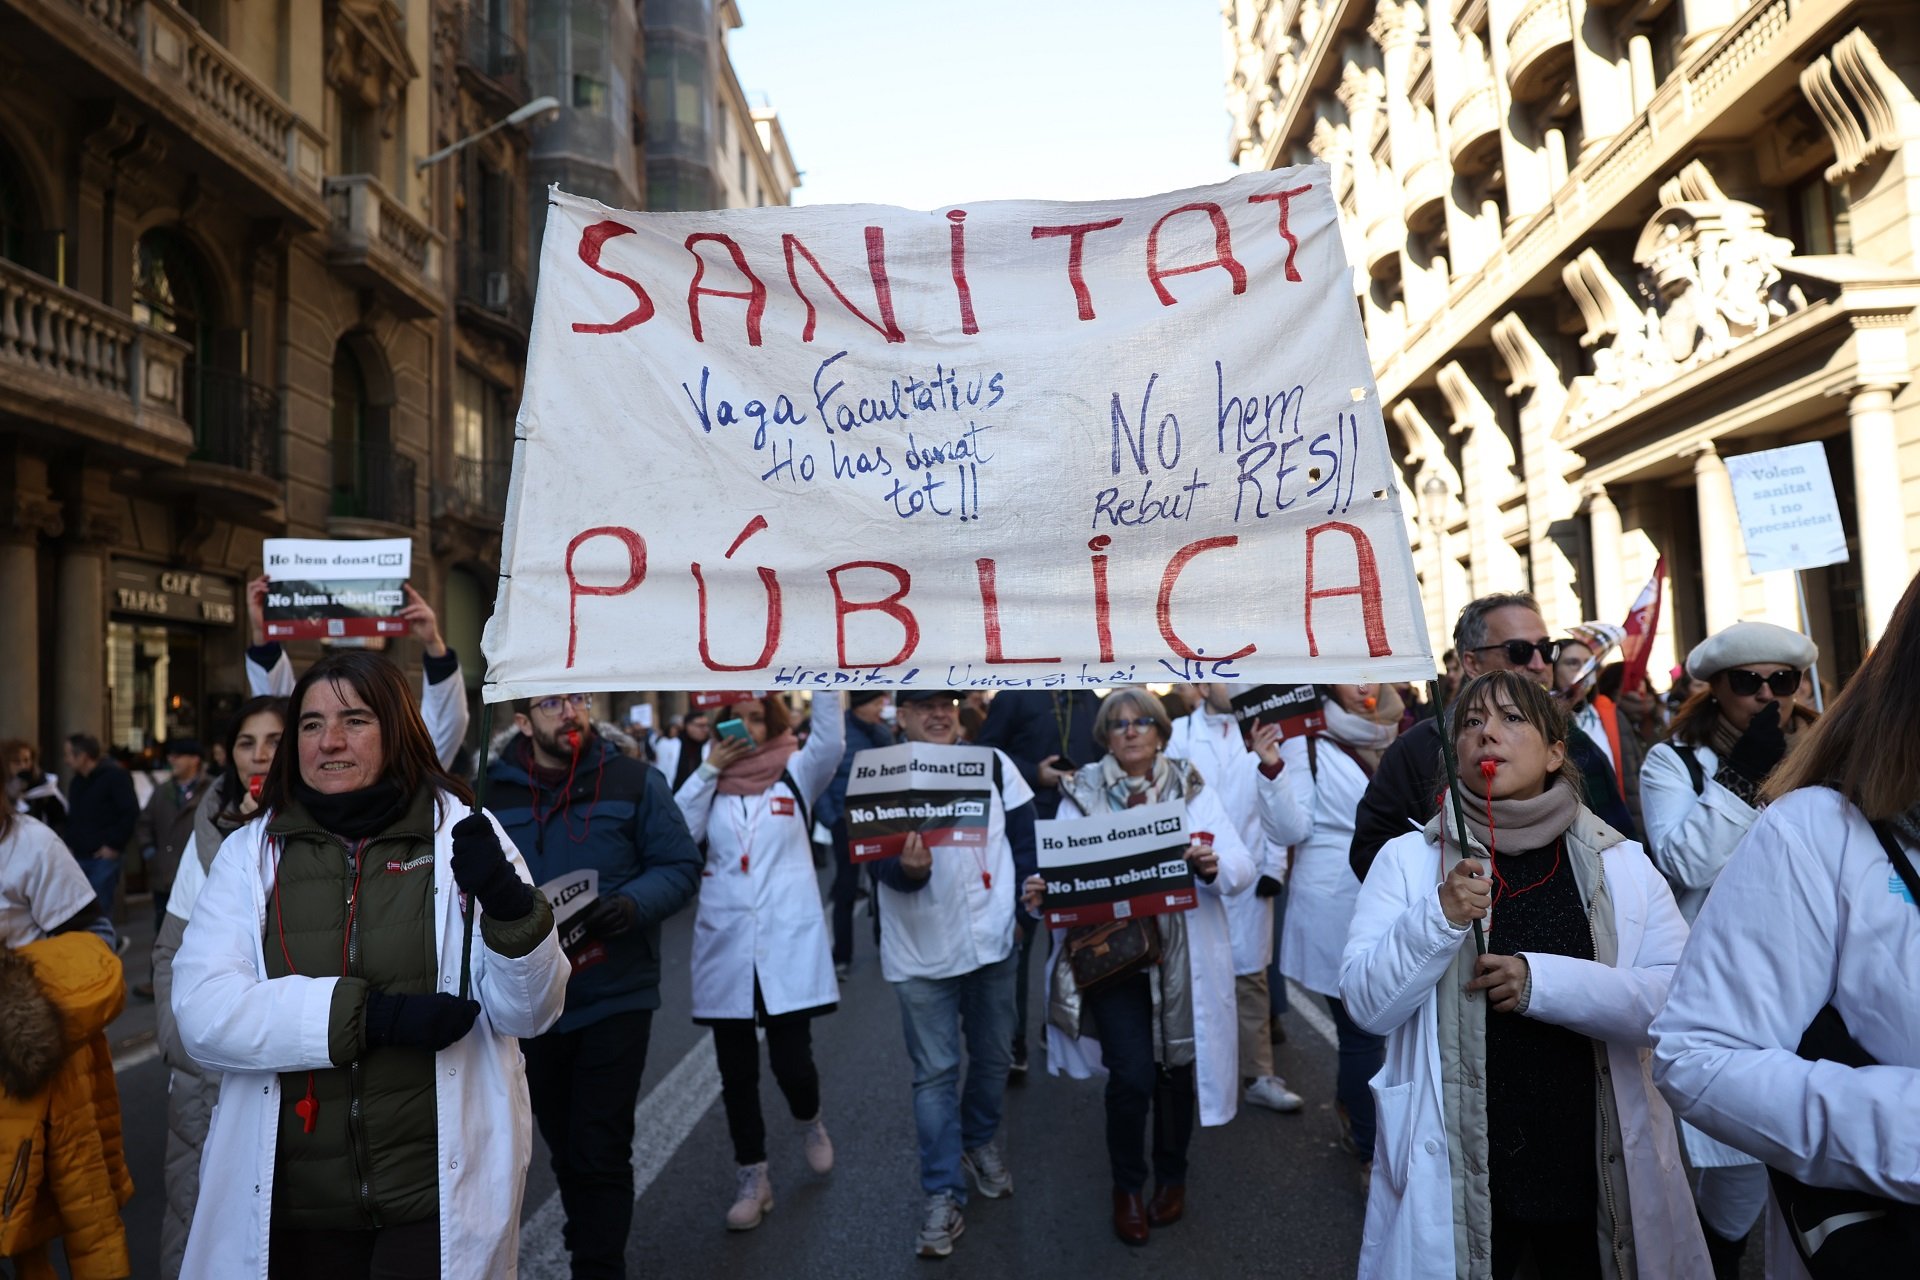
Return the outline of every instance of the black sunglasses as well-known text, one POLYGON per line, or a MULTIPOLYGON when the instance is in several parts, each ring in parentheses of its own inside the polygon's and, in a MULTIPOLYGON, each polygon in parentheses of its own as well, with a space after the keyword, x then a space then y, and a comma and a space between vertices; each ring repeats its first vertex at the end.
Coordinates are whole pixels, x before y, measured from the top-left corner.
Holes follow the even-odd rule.
POLYGON ((1776 672, 1764 677, 1756 672, 1744 669, 1729 669, 1721 673, 1726 677, 1729 689, 1735 696, 1750 697, 1757 694, 1763 682, 1777 698, 1784 698, 1796 693, 1802 682, 1803 672, 1791 669, 1776 672))
POLYGON ((1533 653, 1538 652, 1546 664, 1551 665, 1556 662, 1564 641, 1545 639, 1535 642, 1522 639, 1512 639, 1501 644, 1476 646, 1471 651, 1476 653, 1498 649, 1503 651, 1510 665, 1523 668, 1528 664, 1533 653))

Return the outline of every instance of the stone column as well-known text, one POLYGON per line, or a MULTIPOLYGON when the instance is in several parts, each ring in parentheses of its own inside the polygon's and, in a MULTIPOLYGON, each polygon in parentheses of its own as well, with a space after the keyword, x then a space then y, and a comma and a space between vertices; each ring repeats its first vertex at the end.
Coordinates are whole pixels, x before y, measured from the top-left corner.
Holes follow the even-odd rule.
POLYGON ((1579 157, 1568 157, 1573 164, 1603 145, 1623 127, 1630 116, 1629 103, 1631 99, 1625 59, 1621 58, 1613 27, 1614 18, 1611 10, 1585 0, 1573 0, 1574 65, 1583 135, 1579 157))
POLYGON ((1632 112, 1636 115, 1645 110, 1650 103, 1657 87, 1650 37, 1643 31, 1637 31, 1628 38, 1628 53, 1632 112))
POLYGON ((1883 385, 1858 388, 1849 400, 1848 413, 1854 475, 1856 516, 1868 645, 1877 642, 1912 577, 1906 545, 1906 521, 1901 492, 1901 473, 1892 405, 1894 389, 1883 385))
POLYGON ((1630 603, 1625 595, 1626 587, 1620 576, 1623 562, 1623 530, 1620 512, 1602 485, 1589 489, 1587 500, 1590 552, 1594 576, 1594 601, 1598 620, 1614 623, 1624 622, 1630 603))
POLYGON ((35 541, 33 535, 15 535, 0 540, 0 599, 7 603, 0 611, 0 738, 17 737, 40 744, 39 615, 35 541))
POLYGON ((54 684, 57 731, 61 736, 78 732, 97 734, 106 743, 110 726, 106 722, 106 550, 104 540, 84 538, 62 546, 57 573, 55 619, 59 642, 54 684))
POLYGON ((1739 526, 1730 478, 1725 465, 1710 442, 1699 446, 1694 462, 1698 514, 1703 600, 1708 634, 1715 633, 1740 619, 1739 581, 1744 572, 1744 552, 1740 544, 1739 526))

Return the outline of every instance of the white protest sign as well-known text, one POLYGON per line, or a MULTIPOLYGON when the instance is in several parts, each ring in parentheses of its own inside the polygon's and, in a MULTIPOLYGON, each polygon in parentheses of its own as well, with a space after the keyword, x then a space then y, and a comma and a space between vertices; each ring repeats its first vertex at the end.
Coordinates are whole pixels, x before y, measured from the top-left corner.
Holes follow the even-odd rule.
POLYGON ((956 846, 985 848, 990 814, 994 757, 990 747, 913 742, 858 751, 851 760, 845 807, 851 861, 864 861, 900 855, 911 832, 920 832, 929 848, 956 846))
POLYGON ((263 543, 263 564, 270 581, 264 603, 265 640, 274 640, 385 636, 406 634, 410 624, 392 615, 405 603, 402 587, 410 575, 411 539, 362 540, 266 539, 263 543))
POLYGON ((598 898, 598 870, 588 867, 558 876, 539 886, 538 891, 548 899, 553 911, 557 935, 574 973, 606 959, 604 945, 587 935, 586 912, 598 898))
MULTIPOLYGON (((1181 800, 1072 819, 1045 820, 1035 823, 1038 864, 1046 883, 1045 909, 1050 926, 1088 925, 1135 915, 1165 914, 1191 909, 1197 902, 1191 867, 1185 858, 1190 839, 1186 807, 1181 800)), ((1210 841, 1211 832, 1200 836, 1210 841)))
POLYGON ((1324 166, 1313 164, 1147 198, 1089 203, 987 202, 923 212, 868 205, 641 214, 552 191, 507 513, 499 604, 485 631, 489 701, 563 691, 717 687, 1053 687, 1178 680, 1294 683, 1425 678, 1433 671, 1395 477, 1324 166))
POLYGON ((1725 458, 1752 573, 1809 569, 1848 561, 1844 534, 1824 447, 1813 442, 1725 458))

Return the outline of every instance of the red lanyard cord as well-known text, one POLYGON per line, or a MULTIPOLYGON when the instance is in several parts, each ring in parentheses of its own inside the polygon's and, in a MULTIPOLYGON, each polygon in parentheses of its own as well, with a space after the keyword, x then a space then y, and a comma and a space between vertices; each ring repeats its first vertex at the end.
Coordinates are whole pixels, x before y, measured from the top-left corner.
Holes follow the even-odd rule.
MULTIPOLYGON (((347 914, 342 936, 341 953, 341 976, 349 976, 350 947, 359 899, 364 861, 364 852, 370 841, 370 837, 359 840, 349 851, 354 873, 347 904, 347 914)), ((298 975, 286 938, 279 869, 281 846, 277 839, 268 837, 274 853, 274 883, 272 892, 278 940, 289 975, 298 975)), ((307 1087, 305 1095, 295 1106, 295 1111, 302 1121, 303 1132, 311 1134, 315 1129, 318 1107, 315 1091, 315 1073, 310 1070, 307 1074, 307 1087)))

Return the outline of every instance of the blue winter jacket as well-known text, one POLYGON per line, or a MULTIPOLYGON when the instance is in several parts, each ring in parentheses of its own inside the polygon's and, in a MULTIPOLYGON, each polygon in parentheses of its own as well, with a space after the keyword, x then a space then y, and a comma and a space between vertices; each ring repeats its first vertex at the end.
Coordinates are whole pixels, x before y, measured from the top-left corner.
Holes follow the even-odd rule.
POLYGON ((599 873, 599 895, 622 894, 638 904, 638 923, 632 931, 605 940, 606 959, 575 972, 568 985, 565 1011, 553 1031, 572 1032, 616 1013, 659 1008, 660 924, 696 896, 703 861, 663 776, 653 767, 625 756, 596 735, 587 741, 570 787, 535 787, 528 772, 531 746, 523 736, 513 739, 490 766, 486 808, 498 818, 524 857, 536 885, 591 866, 599 873), (535 823, 535 797, 543 820, 535 823))

